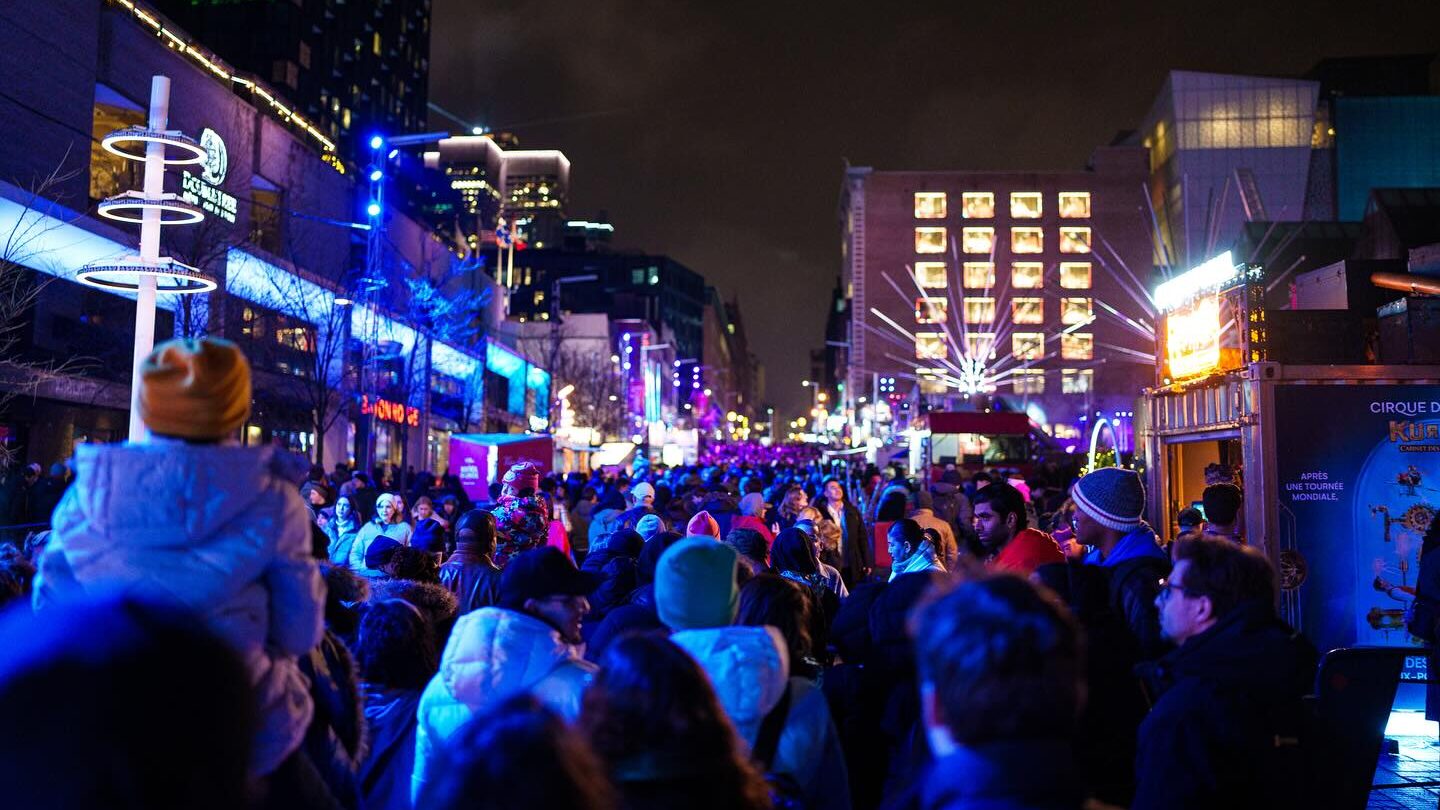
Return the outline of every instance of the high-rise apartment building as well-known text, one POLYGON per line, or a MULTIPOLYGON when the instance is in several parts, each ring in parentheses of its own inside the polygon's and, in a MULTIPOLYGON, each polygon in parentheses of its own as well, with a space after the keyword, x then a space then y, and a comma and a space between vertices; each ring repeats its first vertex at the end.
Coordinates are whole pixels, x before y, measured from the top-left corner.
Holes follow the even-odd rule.
POLYGON ((478 218, 480 228, 494 230, 498 217, 504 217, 512 233, 531 247, 540 249, 561 247, 567 222, 565 211, 570 181, 570 162, 563 152, 553 149, 519 149, 515 139, 488 135, 451 137, 438 142, 435 149, 425 154, 425 166, 445 172, 452 188, 460 193, 467 215, 478 218))
POLYGON ((156 0, 156 6, 238 69, 257 75, 291 100, 337 144, 342 155, 364 162, 364 143, 373 132, 389 135, 424 131, 427 120, 431 1, 427 0, 391 0, 363 3, 329 0, 195 2, 191 0, 156 0))
POLYGON ((849 300, 847 401, 907 400, 918 394, 930 407, 960 409, 974 396, 999 397, 1015 410, 1027 410, 1059 436, 1074 438, 1095 410, 1129 411, 1139 387, 1154 380, 1152 320, 1143 301, 1151 273, 1151 227, 1144 203, 1145 151, 1134 146, 1097 149, 1087 171, 1045 172, 892 171, 853 168, 847 170, 841 203, 843 280, 849 300))

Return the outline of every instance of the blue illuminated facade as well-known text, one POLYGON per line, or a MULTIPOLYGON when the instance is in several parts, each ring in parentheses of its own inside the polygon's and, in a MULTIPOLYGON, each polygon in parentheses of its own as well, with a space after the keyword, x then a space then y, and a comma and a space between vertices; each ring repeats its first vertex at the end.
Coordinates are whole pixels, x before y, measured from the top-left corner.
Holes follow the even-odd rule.
POLYGON ((1440 188, 1440 96, 1412 96, 1408 97, 1339 97, 1334 100, 1336 165, 1339 218, 1343 221, 1363 220, 1369 193, 1376 188, 1440 188))

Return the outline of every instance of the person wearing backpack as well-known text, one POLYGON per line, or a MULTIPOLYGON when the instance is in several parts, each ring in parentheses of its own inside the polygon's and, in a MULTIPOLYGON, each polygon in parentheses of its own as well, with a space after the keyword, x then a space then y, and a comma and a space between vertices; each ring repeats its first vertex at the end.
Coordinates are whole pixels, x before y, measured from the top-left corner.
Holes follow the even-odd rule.
POLYGON ((1094 470, 1078 480, 1071 491, 1077 509, 1072 520, 1076 539, 1093 550, 1084 557, 1084 564, 1100 567, 1108 577, 1112 603, 1122 614, 1137 643, 1141 660, 1155 659, 1169 648, 1161 633, 1158 611, 1155 602, 1160 590, 1160 582, 1170 571, 1170 558, 1157 542, 1155 533, 1143 520, 1146 495, 1139 474, 1132 470, 1110 467, 1094 470))

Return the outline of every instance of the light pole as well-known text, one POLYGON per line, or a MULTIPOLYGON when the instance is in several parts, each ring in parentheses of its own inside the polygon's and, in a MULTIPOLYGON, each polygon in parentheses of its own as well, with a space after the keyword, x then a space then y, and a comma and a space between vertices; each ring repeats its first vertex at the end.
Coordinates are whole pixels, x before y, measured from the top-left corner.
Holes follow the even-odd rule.
POLYGON ((138 407, 142 364, 154 348, 156 293, 189 294, 213 291, 219 286, 196 268, 159 255, 161 226, 198 223, 205 216, 201 209, 164 190, 165 165, 203 164, 210 158, 207 150, 180 131, 167 130, 170 82, 167 76, 152 76, 149 117, 146 127, 130 127, 107 134, 102 140, 103 148, 126 159, 144 161, 143 191, 125 191, 101 202, 96 210, 101 217, 141 225, 138 256, 124 257, 120 261, 88 264, 76 276, 80 282, 103 289, 135 293, 137 304, 134 336, 129 440, 136 443, 147 435, 138 407), (143 144, 144 154, 133 151, 143 144))

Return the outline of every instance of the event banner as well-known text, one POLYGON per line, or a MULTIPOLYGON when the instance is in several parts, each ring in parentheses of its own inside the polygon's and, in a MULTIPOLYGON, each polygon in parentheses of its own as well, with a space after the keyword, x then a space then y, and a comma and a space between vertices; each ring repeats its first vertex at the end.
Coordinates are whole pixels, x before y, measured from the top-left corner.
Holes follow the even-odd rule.
MULTIPOLYGON (((1287 610, 1321 651, 1351 645, 1416 646, 1420 643, 1405 630, 1405 611, 1413 598, 1423 538, 1440 506, 1440 385, 1297 385, 1278 385, 1275 394, 1275 413, 1264 417, 1275 426, 1281 535, 1281 573, 1287 610)), ((1408 669, 1407 677, 1423 677, 1414 664, 1408 669)))

